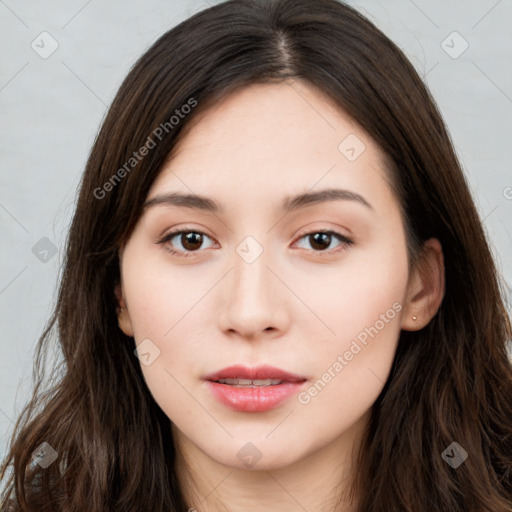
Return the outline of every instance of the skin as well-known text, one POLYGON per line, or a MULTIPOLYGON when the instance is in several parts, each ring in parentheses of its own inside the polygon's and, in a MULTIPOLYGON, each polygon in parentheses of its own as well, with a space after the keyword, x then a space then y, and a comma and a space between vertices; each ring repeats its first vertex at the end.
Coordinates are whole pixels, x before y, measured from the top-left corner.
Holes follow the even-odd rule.
MULTIPOLYGON (((224 98, 194 120, 153 184, 147 199, 169 192, 194 193, 211 197, 225 208, 220 213, 162 204, 148 207, 120 255, 121 283, 116 289, 120 307, 118 326, 138 344, 148 337, 161 353, 150 365, 140 365, 151 394, 172 422, 181 483, 190 506, 200 511, 334 510, 335 488, 347 489, 359 441, 371 409, 389 374, 401 330, 420 330, 436 314, 444 293, 444 266, 441 246, 435 238, 428 241, 419 266, 409 275, 405 233, 399 207, 387 177, 382 152, 369 135, 317 89, 300 80, 287 83, 250 85, 224 98), (309 388, 331 368, 331 380, 307 403, 300 403, 296 395, 272 411, 261 413, 231 411, 209 394, 203 376, 236 363, 252 366, 265 363, 307 377, 309 388), (343 188, 362 195, 373 209, 351 200, 324 201, 284 214, 279 208, 285 197, 328 188, 343 188), (350 349, 353 339, 391 310, 396 313, 374 337, 336 373, 332 365, 350 349), (337 147, 350 134, 355 134, 366 146, 358 158, 351 162, 337 147), (253 237, 264 251, 250 264, 235 251, 247 235, 253 237), (163 245, 155 242, 173 228, 204 231, 207 236, 190 244, 180 234, 163 245), (355 241, 347 247, 334 236, 318 249, 310 235, 321 229, 332 230, 355 241), (236 455, 248 441, 256 446, 262 457, 251 469, 236 455), (189 256, 171 255, 172 249, 189 256)), ((346 500, 341 511, 354 510, 355 503, 346 500)))

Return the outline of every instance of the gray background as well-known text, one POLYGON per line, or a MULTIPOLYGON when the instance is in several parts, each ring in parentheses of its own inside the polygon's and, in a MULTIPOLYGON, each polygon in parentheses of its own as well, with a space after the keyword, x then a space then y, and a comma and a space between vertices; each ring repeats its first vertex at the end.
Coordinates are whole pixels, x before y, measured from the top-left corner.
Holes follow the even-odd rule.
MULTIPOLYGON (((9 0, 0 2, 0 230, 2 244, 0 267, 0 457, 4 456, 6 444, 15 419, 30 392, 33 350, 52 308, 62 256, 61 251, 73 210, 76 190, 87 156, 106 108, 133 62, 157 37, 182 20, 208 5, 204 0, 143 1, 57 0, 9 0), (53 44, 59 47, 48 56, 53 44)), ((402 48, 426 81, 441 110, 464 168, 495 253, 498 265, 507 282, 512 284, 512 151, 512 2, 506 0, 440 1, 414 0, 350 1, 402 48)))

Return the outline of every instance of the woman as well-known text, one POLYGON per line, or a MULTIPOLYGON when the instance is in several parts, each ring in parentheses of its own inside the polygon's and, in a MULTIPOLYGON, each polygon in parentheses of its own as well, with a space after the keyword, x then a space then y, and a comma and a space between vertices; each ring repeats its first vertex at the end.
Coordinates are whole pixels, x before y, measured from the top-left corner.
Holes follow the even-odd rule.
POLYGON ((87 163, 68 240, 67 253, 56 309, 38 345, 39 385, 18 423, 2 473, 12 464, 14 480, 9 479, 1 510, 74 511, 294 510, 380 512, 389 511, 510 511, 512 506, 512 372, 506 349, 512 335, 498 276, 476 209, 440 114, 424 84, 400 50, 361 14, 336 0, 234 0, 202 11, 163 35, 138 61, 123 83, 103 123, 87 163), (45 350, 55 327, 65 362, 47 391, 40 391, 45 350))

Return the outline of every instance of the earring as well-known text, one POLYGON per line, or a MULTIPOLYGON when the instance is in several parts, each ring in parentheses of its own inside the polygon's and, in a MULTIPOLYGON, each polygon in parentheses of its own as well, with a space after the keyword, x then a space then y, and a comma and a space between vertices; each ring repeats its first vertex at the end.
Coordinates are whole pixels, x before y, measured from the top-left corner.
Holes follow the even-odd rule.
POLYGON ((414 316, 411 318, 415 321, 418 319, 416 318, 418 317, 414 316))
POLYGON ((123 308, 121 306, 120 311, 121 314, 123 312, 123 308))

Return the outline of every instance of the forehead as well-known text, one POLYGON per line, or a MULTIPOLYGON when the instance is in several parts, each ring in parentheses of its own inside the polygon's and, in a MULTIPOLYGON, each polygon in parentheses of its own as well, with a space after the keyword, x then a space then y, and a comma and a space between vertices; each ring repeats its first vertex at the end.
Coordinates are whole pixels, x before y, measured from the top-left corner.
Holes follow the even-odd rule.
POLYGON ((305 192, 317 186, 321 188, 342 186, 357 193, 374 195, 390 194, 382 151, 364 130, 328 97, 317 88, 303 81, 297 81, 274 84, 252 84, 230 94, 201 112, 190 122, 152 186, 149 196, 169 190, 177 190, 207 195, 222 195, 251 196, 257 201, 262 195, 267 198, 277 193, 305 192))
POLYGON ((246 158, 253 155, 262 157, 272 149, 292 150, 288 157, 305 152, 322 151, 327 158, 335 156, 339 153, 338 143, 348 134, 357 134, 362 139, 370 138, 354 120, 344 113, 338 105, 318 88, 302 80, 296 80, 278 83, 256 83, 238 89, 205 108, 186 125, 185 132, 172 152, 173 157, 182 151, 198 144, 214 144, 217 152, 221 152, 228 147, 234 158, 237 154, 233 146, 238 142, 245 142, 243 149, 246 158), (319 144, 323 139, 325 144, 319 144))

